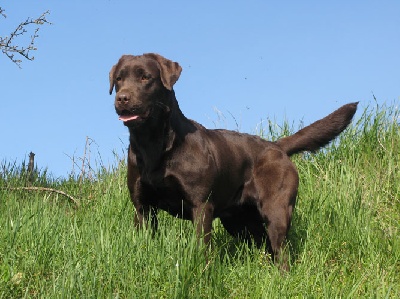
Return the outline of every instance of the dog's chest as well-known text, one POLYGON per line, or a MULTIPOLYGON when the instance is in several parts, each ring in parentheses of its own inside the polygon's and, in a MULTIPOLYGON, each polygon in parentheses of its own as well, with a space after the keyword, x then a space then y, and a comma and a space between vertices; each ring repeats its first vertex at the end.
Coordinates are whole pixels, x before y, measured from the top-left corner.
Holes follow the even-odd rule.
POLYGON ((187 201, 180 188, 174 180, 165 179, 163 184, 153 188, 156 197, 157 207, 171 214, 172 216, 190 220, 192 216, 192 204, 187 201))
POLYGON ((152 205, 171 214, 172 216, 190 220, 191 218, 191 206, 186 200, 179 182, 175 177, 169 176, 165 177, 165 171, 158 170, 149 172, 140 171, 140 184, 143 196, 140 199, 143 203, 152 205))

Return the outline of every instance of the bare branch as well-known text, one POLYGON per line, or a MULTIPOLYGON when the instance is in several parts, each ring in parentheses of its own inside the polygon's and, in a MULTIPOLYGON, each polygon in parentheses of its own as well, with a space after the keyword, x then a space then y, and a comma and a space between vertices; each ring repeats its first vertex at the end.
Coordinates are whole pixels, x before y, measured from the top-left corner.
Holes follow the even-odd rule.
MULTIPOLYGON (((28 18, 23 22, 21 22, 9 36, 4 37, 0 36, 0 48, 3 54, 5 54, 9 59, 20 67, 22 60, 17 58, 16 54, 21 56, 26 59, 31 61, 34 60, 34 56, 31 53, 31 51, 36 51, 35 42, 38 37, 39 37, 38 33, 41 25, 48 24, 52 25, 46 18, 51 12, 47 11, 36 19, 28 18), (31 35, 29 44, 25 46, 18 45, 16 41, 17 39, 25 34, 27 34, 31 27, 35 28, 33 31, 33 35, 31 35)), ((4 10, 0 6, 0 14, 5 18, 4 10)))
POLYGON ((72 196, 63 191, 51 188, 43 187, 3 187, 0 189, 4 189, 12 191, 22 190, 29 191, 44 191, 51 192, 55 193, 60 194, 68 198, 75 206, 75 208, 79 208, 80 206, 80 202, 72 196))
POLYGON ((5 13, 4 15, 4 10, 1 6, 0 9, 0 15, 2 15, 5 19, 6 17, 5 13))

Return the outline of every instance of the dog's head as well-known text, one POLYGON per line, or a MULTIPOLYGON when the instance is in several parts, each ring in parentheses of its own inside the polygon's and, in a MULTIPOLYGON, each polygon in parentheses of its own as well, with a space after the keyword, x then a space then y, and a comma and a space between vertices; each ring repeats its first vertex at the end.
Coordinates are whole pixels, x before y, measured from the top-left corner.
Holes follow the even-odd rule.
POLYGON ((115 109, 117 113, 126 126, 131 127, 142 124, 152 117, 157 117, 157 113, 161 111, 169 111, 170 108, 169 95, 172 91, 173 86, 179 78, 182 69, 178 63, 169 60, 157 54, 150 53, 139 56, 127 55, 123 55, 119 60, 117 64, 113 66, 109 74, 110 86, 110 96, 114 88, 116 92, 115 101, 115 109))

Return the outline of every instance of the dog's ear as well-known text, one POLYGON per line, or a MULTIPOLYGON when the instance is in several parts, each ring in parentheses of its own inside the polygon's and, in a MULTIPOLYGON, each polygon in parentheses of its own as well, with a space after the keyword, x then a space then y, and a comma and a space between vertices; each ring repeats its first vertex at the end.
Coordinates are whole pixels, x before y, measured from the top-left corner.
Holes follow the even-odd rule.
POLYGON ((144 54, 145 57, 148 57, 153 59, 157 61, 159 65, 161 80, 165 88, 169 89, 167 90, 172 90, 173 85, 174 85, 179 78, 182 70, 181 66, 176 62, 174 62, 165 58, 158 54, 150 53, 144 54))
POLYGON ((109 73, 109 80, 110 84, 109 93, 111 96, 114 87, 115 73, 116 65, 114 65, 111 69, 109 73))

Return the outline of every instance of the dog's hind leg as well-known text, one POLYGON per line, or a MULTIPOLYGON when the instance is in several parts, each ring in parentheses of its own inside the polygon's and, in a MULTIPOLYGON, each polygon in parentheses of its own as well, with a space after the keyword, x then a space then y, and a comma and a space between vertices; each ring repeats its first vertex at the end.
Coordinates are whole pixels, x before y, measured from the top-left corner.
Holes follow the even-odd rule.
POLYGON ((288 270, 288 262, 287 255, 284 253, 287 234, 289 229, 293 210, 297 193, 298 183, 298 176, 296 168, 287 156, 279 150, 273 149, 269 149, 262 153, 258 158, 254 171, 254 182, 258 193, 257 204, 258 209, 267 227, 267 232, 271 247, 271 252, 274 262, 280 266, 282 270, 288 270))
POLYGON ((291 209, 287 208, 280 207, 273 210, 268 210, 263 212, 268 223, 267 232, 270 243, 271 249, 271 254, 274 261, 281 269, 286 271, 289 270, 289 266, 287 253, 285 251, 286 240, 288 229, 289 231, 291 216, 291 209))

